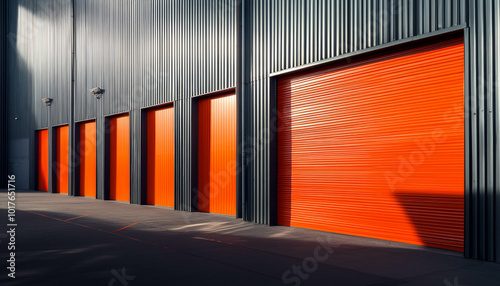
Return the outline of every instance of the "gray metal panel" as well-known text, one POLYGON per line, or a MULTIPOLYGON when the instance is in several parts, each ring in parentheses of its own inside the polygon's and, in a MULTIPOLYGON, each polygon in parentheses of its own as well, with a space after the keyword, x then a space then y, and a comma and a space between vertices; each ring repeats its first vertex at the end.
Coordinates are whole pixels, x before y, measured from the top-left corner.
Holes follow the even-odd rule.
POLYGON ((234 87, 236 83, 236 13, 234 0, 208 1, 201 0, 183 1, 168 1, 76 0, 77 77, 76 89, 75 120, 79 121, 94 118, 96 106, 92 96, 87 93, 89 89, 97 85, 107 90, 103 97, 104 105, 104 116, 131 110, 133 101, 139 101, 142 108, 172 102, 176 99, 199 95, 234 87))
POLYGON ((175 210, 192 211, 196 210, 197 198, 196 200, 197 186, 197 169, 192 166, 197 164, 193 160, 193 154, 196 147, 193 143, 193 133, 198 131, 193 130, 193 122, 197 117, 192 112, 192 98, 186 98, 174 102, 175 146, 175 177, 174 181, 175 189, 175 199, 174 206, 175 210))
POLYGON ((498 41, 500 38, 500 3, 495 1, 492 9, 493 15, 496 15, 493 21, 493 38, 498 40, 494 43, 493 55, 494 56, 493 67, 494 72, 493 79, 493 96, 495 100, 493 105, 494 115, 494 126, 493 135, 495 139, 494 152, 493 158, 495 170, 493 176, 495 184, 495 188, 492 194, 495 198, 496 205, 493 206, 494 210, 490 220, 495 223, 494 232, 495 241, 493 242, 494 248, 494 256, 496 262, 500 262, 500 188, 499 184, 500 178, 500 141, 498 137, 500 133, 500 89, 499 85, 500 77, 500 44, 498 41))
MULTIPOLYGON (((23 189, 34 188, 34 172, 30 172, 33 166, 34 144, 34 120, 37 110, 32 110, 32 97, 31 88, 32 76, 27 63, 28 56, 30 53, 30 37, 29 30, 22 30, 32 26, 24 23, 32 19, 20 9, 15 1, 4 1, 7 5, 8 20, 7 27, 7 43, 6 47, 7 67, 7 103, 8 147, 7 151, 8 161, 8 173, 17 175, 17 189, 23 189)), ((47 126, 47 109, 45 109, 42 117, 36 117, 42 119, 47 126)))
POLYGON ((142 150, 141 145, 142 147, 141 132, 142 122, 141 109, 135 109, 130 112, 130 118, 129 122, 130 126, 130 134, 139 134, 139 136, 131 136, 130 139, 130 203, 135 204, 141 204, 141 195, 142 188, 141 184, 142 174, 142 163, 141 158, 142 150))
POLYGON ((284 70, 378 45, 466 23, 460 16, 465 12, 457 8, 466 0, 452 1, 453 2, 428 0, 416 1, 397 1, 381 0, 360 1, 340 0, 336 1, 322 0, 303 1, 299 0, 283 1, 275 1, 255 0, 253 6, 253 28, 254 46, 252 70, 252 80, 264 78, 268 74, 284 70), (266 51, 269 51, 270 63, 269 69, 266 51), (270 35, 268 40, 267 33, 268 27, 270 35))
POLYGON ((498 41, 500 26, 500 4, 496 1, 482 0, 480 1, 471 1, 468 6, 469 16, 469 27, 466 51, 466 89, 468 101, 466 107, 466 206, 465 210, 466 230, 465 235, 466 239, 465 256, 473 258, 500 262, 500 218, 499 213, 500 185, 499 163, 500 165, 498 136, 499 132, 499 96, 498 83, 500 71, 499 67, 500 45, 498 41))

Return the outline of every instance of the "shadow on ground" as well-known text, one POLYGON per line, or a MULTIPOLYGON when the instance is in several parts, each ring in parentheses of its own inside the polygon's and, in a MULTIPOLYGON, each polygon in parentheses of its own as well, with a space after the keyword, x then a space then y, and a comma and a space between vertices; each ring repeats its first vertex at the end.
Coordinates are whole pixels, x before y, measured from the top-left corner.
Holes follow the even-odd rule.
MULTIPOLYGON (((166 208, 131 205, 120 203, 36 192, 22 192, 17 194, 16 265, 16 279, 7 278, 7 268, 2 267, 0 285, 359 285, 497 285, 500 278, 500 265, 465 259, 459 253, 384 241, 296 228, 263 226, 241 221, 228 216, 200 213, 183 213, 166 208)), ((0 236, 0 253, 5 267, 8 256, 6 239, 0 236)), ((0 194, 1 212, 6 215, 6 196, 0 194)), ((4 223, 0 233, 6 233, 4 223)))

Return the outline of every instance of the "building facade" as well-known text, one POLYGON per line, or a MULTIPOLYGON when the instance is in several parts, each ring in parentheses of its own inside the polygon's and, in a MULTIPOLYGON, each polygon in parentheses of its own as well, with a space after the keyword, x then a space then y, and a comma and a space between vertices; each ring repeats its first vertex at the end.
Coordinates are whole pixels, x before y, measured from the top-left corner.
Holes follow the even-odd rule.
POLYGON ((21 188, 126 201, 135 204, 154 204, 170 206, 179 211, 202 211, 228 214, 259 224, 296 226, 464 251, 465 257, 500 262, 500 180, 499 109, 500 3, 490 0, 358 0, 267 1, 223 0, 211 1, 97 0, 10 0, 1 2, 1 68, 1 177, 15 173, 21 188), (88 90, 98 87, 103 89, 95 95, 88 90))

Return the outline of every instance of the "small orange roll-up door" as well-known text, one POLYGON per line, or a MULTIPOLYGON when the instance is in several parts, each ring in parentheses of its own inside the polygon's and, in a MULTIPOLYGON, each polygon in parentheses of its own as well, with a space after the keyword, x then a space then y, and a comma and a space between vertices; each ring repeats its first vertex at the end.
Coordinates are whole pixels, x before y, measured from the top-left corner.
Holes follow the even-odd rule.
POLYGON ((64 126, 56 128, 56 147, 57 153, 56 158, 57 162, 56 171, 57 180, 56 185, 56 193, 68 194, 68 186, 69 164, 69 126, 64 126))
POLYGON ((147 204, 174 207, 174 108, 172 106, 163 108, 151 110, 147 112, 147 204))
POLYGON ((41 130, 37 132, 37 137, 38 143, 37 150, 38 156, 37 161, 37 176, 38 182, 37 186, 38 190, 43 191, 48 191, 48 169, 49 165, 48 158, 48 130, 41 130))
POLYGON ((210 97, 200 99, 198 103, 198 185, 198 211, 232 215, 236 215, 236 98, 235 94, 225 95, 226 96, 210 97))
POLYGON ((129 148, 129 115, 114 117, 110 118, 110 192, 109 197, 111 200, 115 200, 129 202, 130 200, 130 185, 129 148))
POLYGON ((96 125, 95 120, 91 122, 80 123, 80 196, 92 197, 95 198, 96 196, 96 125))
POLYGON ((313 73, 291 76, 280 79, 278 85, 278 224, 287 225, 462 251, 464 246, 464 52, 463 39, 454 39, 341 65, 313 73))

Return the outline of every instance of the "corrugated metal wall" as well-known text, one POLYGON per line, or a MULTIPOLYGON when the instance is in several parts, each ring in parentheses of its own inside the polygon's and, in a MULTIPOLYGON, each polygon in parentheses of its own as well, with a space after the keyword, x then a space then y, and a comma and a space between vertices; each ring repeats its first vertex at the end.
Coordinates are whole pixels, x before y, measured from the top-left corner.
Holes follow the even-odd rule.
POLYGON ((175 176, 174 180, 175 188, 175 197, 174 208, 178 210, 189 211, 193 211, 197 210, 195 202, 197 202, 197 173, 190 170, 197 170, 197 158, 194 151, 197 145, 196 135, 197 129, 197 110, 195 102, 190 99, 183 99, 175 102, 174 106, 175 142, 175 176))
MULTIPOLYGON (((144 203, 139 192, 144 191, 140 181, 142 169, 141 164, 141 108, 172 102, 176 110, 183 109, 180 113, 176 112, 175 128, 176 132, 176 182, 176 209, 191 210, 191 147, 191 97, 235 87, 236 81, 236 12, 233 0, 211 1, 196 0, 188 1, 167 1, 75 0, 76 72, 75 101, 75 120, 80 121, 130 111, 131 137, 131 172, 136 175, 131 177, 133 203, 144 203), (104 88, 107 93, 98 101, 87 91, 96 85, 104 88)), ((104 193, 105 183, 98 177, 98 193, 104 193)), ((98 171, 100 166, 105 167, 104 162, 98 163, 98 171)))
POLYGON ((35 128, 42 128, 47 127, 49 118, 46 114, 50 111, 51 125, 68 124, 69 98, 71 91, 71 1, 46 0, 42 1, 18 0, 15 6, 16 1, 8 1, 11 3, 9 17, 9 37, 17 52, 10 67, 17 68, 17 77, 13 77, 9 82, 11 88, 9 94, 17 99, 24 113, 26 111, 28 100, 32 105, 31 110, 34 116, 34 122, 35 128), (50 109, 40 102, 44 97, 54 98, 50 109))
POLYGON ((236 78, 236 47, 235 43, 236 33, 235 8, 232 0, 214 1, 194 0, 190 1, 118 0, 75 0, 76 39, 76 70, 75 121, 84 120, 96 117, 96 104, 104 104, 104 116, 122 112, 139 107, 147 107, 234 87, 236 78), (94 86, 99 86, 107 90, 99 103, 87 91, 94 86))
POLYGON ((500 77, 500 2, 491 0, 471 1, 468 8, 469 14, 469 28, 466 36, 468 40, 466 70, 468 80, 466 88, 467 93, 466 118, 466 169, 465 242, 465 253, 467 257, 500 262, 500 145, 499 141, 500 127, 499 83, 500 77))
POLYGON ((7 117, 9 145, 8 146, 8 164, 9 172, 20 174, 25 178, 18 180, 18 189, 34 188, 34 134, 33 130, 68 123, 71 88, 71 1, 44 0, 40 1, 20 0, 3 1, 7 6, 8 15, 7 46, 7 70, 8 105, 7 117), (52 106, 47 107, 40 101, 46 97, 53 98, 52 106))
MULTIPOLYGON (((242 85, 245 119, 246 157, 249 164, 248 172, 242 175, 246 180, 248 208, 242 215, 247 220, 265 224, 273 224, 274 193, 273 130, 276 113, 272 79, 269 75, 310 64, 342 57, 349 62, 349 56, 368 49, 455 27, 470 27, 466 36, 467 60, 471 108, 467 114, 467 190, 466 223, 467 235, 466 256, 490 259, 499 259, 499 222, 499 200, 498 91, 498 51, 499 4, 492 0, 357 0, 335 0, 287 1, 244 0, 244 40, 242 85)), ((75 121, 96 118, 98 149, 98 198, 104 198, 105 178, 105 116, 130 110, 131 136, 131 182, 133 203, 141 203, 141 156, 142 108, 174 101, 176 142, 175 207, 180 210, 194 210, 196 178, 190 171, 196 170, 196 159, 192 152, 196 139, 196 102, 190 98, 203 94, 236 87, 237 33, 236 9, 240 0, 203 1, 115 0, 74 0, 76 49, 75 121), (107 91, 101 100, 96 100, 87 91, 94 86, 100 86, 107 91)), ((26 188, 34 186, 34 129, 68 123, 71 88, 71 55, 72 9, 70 0, 8 0, 8 7, 7 79, 8 91, 8 159, 10 172, 23 174, 30 178, 26 188), (40 102, 43 97, 54 97, 53 107, 47 108, 40 102)))

